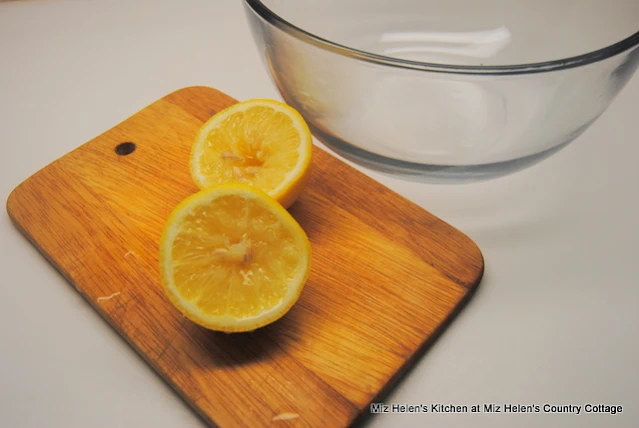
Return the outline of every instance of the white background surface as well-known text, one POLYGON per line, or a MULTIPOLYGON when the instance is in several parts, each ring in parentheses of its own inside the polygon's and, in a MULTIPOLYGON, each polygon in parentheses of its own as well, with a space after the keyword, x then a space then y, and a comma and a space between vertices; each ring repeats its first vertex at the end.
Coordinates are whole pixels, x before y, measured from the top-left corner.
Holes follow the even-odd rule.
MULTIPOLYGON (((416 404, 437 402, 469 405, 486 403, 563 404, 605 403, 625 406, 621 415, 476 414, 412 415, 385 415, 373 418, 368 426, 527 427, 634 427, 639 417, 639 339, 637 335, 639 217, 637 199, 639 145, 636 132, 639 78, 635 77, 608 110, 576 143, 539 165, 512 176, 476 185, 442 186, 408 183, 368 173, 466 233, 480 245, 486 260, 486 274, 478 293, 457 319, 393 393, 387 402, 416 404)), ((12 189, 37 170, 173 90, 190 85, 211 85, 239 99, 266 97, 280 99, 260 62, 238 0, 204 0, 200 1, 35 1, 0 3, 0 195, 4 201, 12 189)), ((0 218, 0 427, 198 427, 203 423, 62 278, 12 226, 5 213, 0 218)))

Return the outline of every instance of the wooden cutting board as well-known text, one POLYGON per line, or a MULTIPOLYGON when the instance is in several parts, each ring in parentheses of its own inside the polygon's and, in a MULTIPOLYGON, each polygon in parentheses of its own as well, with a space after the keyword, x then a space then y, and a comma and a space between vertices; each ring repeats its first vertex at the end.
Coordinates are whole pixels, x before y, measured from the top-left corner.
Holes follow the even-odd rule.
POLYGON ((256 332, 230 335, 208 331, 193 324, 176 311, 163 294, 159 282, 158 243, 165 220, 177 203, 197 190, 190 178, 188 163, 191 143, 200 125, 219 110, 237 101, 209 87, 188 87, 167 96, 36 173, 11 192, 6 208, 15 225, 134 349, 209 423, 225 427, 292 426, 332 427, 347 426, 368 412, 369 403, 382 398, 388 389, 454 317, 476 288, 483 273, 483 257, 475 244, 464 234, 319 148, 315 148, 312 175, 304 194, 289 210, 309 235, 313 251, 312 273, 297 305, 281 320, 256 332))

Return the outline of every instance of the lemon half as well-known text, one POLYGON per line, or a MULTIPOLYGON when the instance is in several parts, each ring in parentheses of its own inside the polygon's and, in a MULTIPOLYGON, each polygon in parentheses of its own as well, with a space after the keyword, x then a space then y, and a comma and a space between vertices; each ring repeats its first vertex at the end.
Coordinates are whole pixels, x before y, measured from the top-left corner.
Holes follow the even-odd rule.
POLYGON ((196 137, 191 154, 190 168, 192 177, 197 186, 201 189, 226 183, 243 183, 259 188, 287 208, 298 198, 308 179, 312 155, 312 139, 310 131, 302 116, 295 109, 284 103, 267 99, 253 99, 235 104, 215 114, 202 126, 196 137))
POLYGON ((173 305, 192 321, 208 329, 229 332, 250 331, 272 323, 286 314, 298 299, 307 280, 310 267, 311 249, 310 243, 303 229, 278 202, 257 188, 242 184, 225 184, 203 190, 187 198, 173 210, 163 230, 160 247, 160 273, 164 290, 173 305))

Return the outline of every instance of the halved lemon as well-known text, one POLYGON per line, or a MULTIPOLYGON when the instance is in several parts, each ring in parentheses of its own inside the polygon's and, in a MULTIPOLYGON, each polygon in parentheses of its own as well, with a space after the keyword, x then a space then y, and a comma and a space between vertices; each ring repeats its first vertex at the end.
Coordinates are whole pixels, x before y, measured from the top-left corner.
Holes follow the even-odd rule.
POLYGON ((311 247, 305 232, 293 217, 275 200, 257 188, 242 184, 225 184, 203 190, 187 198, 173 210, 163 230, 160 247, 160 272, 164 290, 173 305, 192 321, 211 330, 230 332, 250 331, 272 323, 287 313, 296 302, 307 280, 310 265, 311 247))
POLYGON ((262 99, 253 99, 235 104, 212 116, 201 128, 196 137, 191 154, 190 170, 195 183, 201 189, 225 183, 243 183, 259 188, 287 208, 296 200, 306 184, 308 179, 312 155, 312 139, 310 131, 302 116, 293 108, 286 104, 274 100, 262 99))

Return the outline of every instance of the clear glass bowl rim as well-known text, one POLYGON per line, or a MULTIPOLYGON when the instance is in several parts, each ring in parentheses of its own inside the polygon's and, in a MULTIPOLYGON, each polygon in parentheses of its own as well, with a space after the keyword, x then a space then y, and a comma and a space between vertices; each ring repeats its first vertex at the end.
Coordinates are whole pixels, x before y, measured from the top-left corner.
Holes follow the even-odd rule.
POLYGON ((275 27, 300 40, 325 50, 347 57, 375 64, 386 66, 440 73, 490 75, 506 75, 540 73, 574 68, 601 61, 627 51, 639 44, 639 31, 618 42, 598 50, 567 58, 542 62, 509 65, 489 66, 470 66, 430 63, 393 58, 348 47, 317 36, 292 24, 275 13, 259 0, 244 0, 253 11, 263 19, 275 27))

